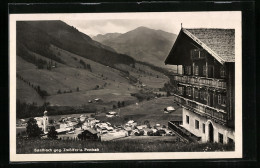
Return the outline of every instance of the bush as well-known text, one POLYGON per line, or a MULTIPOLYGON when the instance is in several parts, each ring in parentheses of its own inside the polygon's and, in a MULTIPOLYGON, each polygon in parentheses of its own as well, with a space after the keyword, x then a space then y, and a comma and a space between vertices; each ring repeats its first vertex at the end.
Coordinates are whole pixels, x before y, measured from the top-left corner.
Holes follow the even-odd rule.
POLYGON ((43 132, 38 126, 37 122, 34 118, 30 118, 27 123, 26 132, 29 138, 40 138, 41 134, 43 134, 43 132))
POLYGON ((139 136, 143 136, 144 134, 144 130, 140 130, 139 132, 139 136))
POLYGON ((164 126, 163 124, 162 128, 166 128, 165 124, 164 126))
POLYGON ((58 138, 57 134, 58 134, 54 126, 52 126, 49 131, 47 135, 49 137, 47 138, 53 139, 57 139, 58 138))
POLYGON ((157 131, 152 135, 157 136, 161 136, 160 132, 158 131, 157 131))
POLYGON ((149 136, 153 136, 153 131, 151 130, 147 132, 148 137, 149 136))

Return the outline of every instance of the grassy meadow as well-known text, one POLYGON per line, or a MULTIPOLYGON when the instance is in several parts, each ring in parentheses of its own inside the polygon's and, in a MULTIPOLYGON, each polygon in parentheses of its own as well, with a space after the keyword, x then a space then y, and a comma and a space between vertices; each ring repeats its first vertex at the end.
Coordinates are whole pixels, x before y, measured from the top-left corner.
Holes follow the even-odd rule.
MULTIPOLYGON (((168 83, 169 79, 163 73, 156 71, 145 65, 138 63, 133 67, 129 65, 121 64, 115 65, 115 68, 103 65, 94 61, 87 59, 54 46, 50 47, 57 57, 59 57, 65 64, 56 63, 57 66, 51 70, 43 69, 39 69, 31 63, 25 61, 19 56, 17 56, 17 74, 32 85, 35 86, 39 86, 49 94, 46 98, 42 99, 33 88, 19 79, 17 79, 17 98, 24 102, 30 103, 35 102, 39 105, 41 105, 45 102, 50 102, 50 106, 77 106, 88 105, 88 100, 92 100, 96 98, 99 98, 103 100, 103 104, 96 104, 98 109, 105 107, 109 109, 118 101, 124 101, 128 104, 132 104, 138 101, 135 97, 131 96, 131 93, 138 93, 142 88, 143 83, 147 89, 158 89, 163 87, 164 83, 168 83), (82 61, 91 66, 91 71, 83 67, 80 61, 82 61), (126 72, 138 81, 137 84, 134 85, 128 76, 126 72)), ((36 53, 30 52, 36 57, 48 62, 50 62, 50 59, 36 53)))
MULTIPOLYGON (((35 140, 21 139, 17 139, 17 154, 26 154, 35 153, 34 149, 52 149, 52 151, 55 149, 59 149, 61 153, 68 153, 68 151, 64 152, 64 148, 73 148, 77 149, 92 148, 100 150, 97 152, 104 153, 127 152, 196 152, 219 151, 234 151, 234 145, 226 145, 214 143, 207 143, 203 144, 193 143, 188 144, 181 142, 173 142, 172 137, 166 138, 155 138, 151 137, 149 140, 145 139, 146 140, 136 139, 124 139, 117 141, 108 141, 104 142, 94 141, 89 141, 67 140, 35 140)), ((89 152, 84 150, 81 152, 89 152)), ((46 152, 41 152, 44 153, 46 152)))
POLYGON ((137 121, 138 124, 144 124, 144 123, 147 119, 152 127, 153 125, 158 124, 165 125, 167 126, 168 121, 173 120, 182 120, 182 109, 173 102, 173 97, 159 97, 161 98, 154 99, 147 101, 146 100, 138 103, 139 104, 132 104, 128 106, 118 109, 114 110, 118 112, 119 112, 119 117, 111 118, 107 118, 104 113, 102 113, 96 116, 96 118, 113 123, 118 124, 122 124, 126 123, 129 119, 137 121), (174 112, 166 114, 164 112, 164 108, 168 106, 172 106, 176 109, 174 112))

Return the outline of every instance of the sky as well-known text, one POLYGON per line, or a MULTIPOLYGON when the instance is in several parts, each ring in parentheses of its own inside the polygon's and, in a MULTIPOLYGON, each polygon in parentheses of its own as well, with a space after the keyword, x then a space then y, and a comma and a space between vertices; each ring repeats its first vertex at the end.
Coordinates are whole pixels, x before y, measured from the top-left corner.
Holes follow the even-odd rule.
POLYGON ((75 27, 80 31, 88 35, 93 36, 98 34, 115 33, 113 32, 124 33, 134 29, 138 27, 142 26, 154 29, 158 29, 166 31, 171 33, 178 34, 180 30, 182 22, 182 27, 187 28, 236 28, 242 24, 240 19, 241 13, 239 12, 159 12, 155 13, 151 12, 152 13, 97 13, 79 14, 75 14, 70 17, 62 18, 61 20, 75 27))

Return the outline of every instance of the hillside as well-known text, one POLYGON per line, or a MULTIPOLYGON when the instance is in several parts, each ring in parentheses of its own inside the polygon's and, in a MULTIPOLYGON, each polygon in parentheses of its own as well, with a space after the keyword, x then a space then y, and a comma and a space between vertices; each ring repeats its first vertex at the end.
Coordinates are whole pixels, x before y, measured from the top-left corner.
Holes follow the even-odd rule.
POLYGON ((74 28, 60 21, 40 22, 41 21, 33 22, 17 22, 17 99, 22 102, 31 103, 35 102, 40 106, 45 102, 49 102, 51 106, 60 106, 83 107, 87 109, 94 109, 97 111, 105 111, 113 109, 113 105, 117 105, 118 101, 124 101, 126 105, 135 104, 139 100, 131 94, 138 93, 141 89, 149 90, 157 90, 163 87, 169 80, 167 76, 160 72, 153 69, 147 65, 141 63, 137 63, 134 59, 126 55, 118 54, 108 49, 103 45, 94 41, 86 35, 79 32, 74 28), (90 103, 87 101, 99 98, 103 101, 90 103), (146 85, 145 89, 142 85, 146 85))
POLYGON ((114 50, 97 42, 92 40, 90 37, 80 32, 75 28, 61 21, 26 21, 28 22, 18 21, 17 24, 17 35, 18 55, 20 51, 20 48, 24 47, 30 50, 38 53, 57 61, 63 63, 59 60, 49 51, 49 47, 51 44, 70 52, 81 56, 100 63, 111 66, 118 63, 128 64, 134 64, 134 59, 126 55, 116 53, 111 50, 114 50))
POLYGON ((95 37, 93 37, 93 39, 97 39, 105 45, 109 46, 114 49, 119 53, 120 53, 132 56, 135 59, 139 61, 146 62, 157 66, 166 68, 163 61, 167 56, 168 55, 171 48, 176 39, 177 35, 160 30, 156 30, 144 27, 139 27, 135 29, 126 33, 120 35, 116 35, 116 37, 111 36, 107 35, 103 35, 102 38, 100 36, 102 35, 99 35, 95 37), (102 39, 103 38, 108 40, 99 40, 102 39), (107 38, 110 37, 112 38, 107 38))

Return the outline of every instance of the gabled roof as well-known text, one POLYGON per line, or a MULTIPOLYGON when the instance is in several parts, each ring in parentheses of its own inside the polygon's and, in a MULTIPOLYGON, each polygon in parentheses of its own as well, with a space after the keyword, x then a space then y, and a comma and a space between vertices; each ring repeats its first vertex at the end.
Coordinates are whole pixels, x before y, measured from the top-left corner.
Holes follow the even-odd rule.
MULTIPOLYGON (((195 42, 198 44, 222 64, 225 62, 235 62, 235 30, 233 29, 216 29, 206 28, 188 29, 182 28, 180 33, 183 32, 195 42)), ((178 41, 176 39, 175 46, 178 41)), ((171 53, 170 53, 168 57, 169 57, 171 53)))
POLYGON ((95 134, 99 133, 95 130, 91 128, 86 129, 84 130, 87 131, 91 133, 91 134, 95 134))

